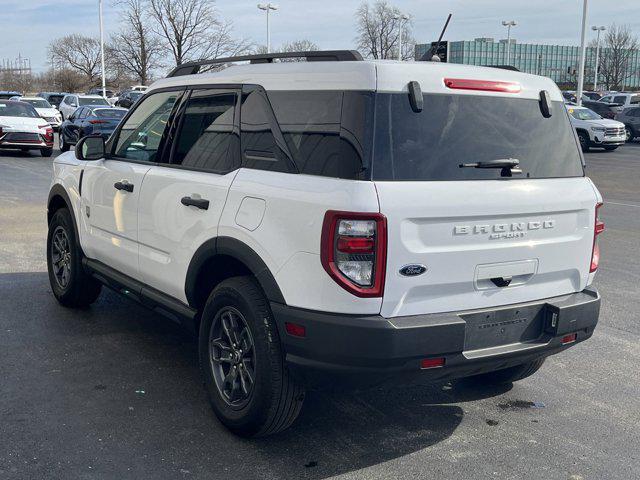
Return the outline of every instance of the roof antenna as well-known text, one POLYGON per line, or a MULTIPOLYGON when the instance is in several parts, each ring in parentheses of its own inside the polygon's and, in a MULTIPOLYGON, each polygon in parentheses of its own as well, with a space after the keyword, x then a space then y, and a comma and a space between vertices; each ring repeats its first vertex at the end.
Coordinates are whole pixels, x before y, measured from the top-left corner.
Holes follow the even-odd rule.
POLYGON ((439 38, 434 49, 433 45, 418 61, 425 61, 440 62, 441 60, 437 53, 439 49, 441 42, 449 23, 452 16, 451 12, 448 16, 439 38))

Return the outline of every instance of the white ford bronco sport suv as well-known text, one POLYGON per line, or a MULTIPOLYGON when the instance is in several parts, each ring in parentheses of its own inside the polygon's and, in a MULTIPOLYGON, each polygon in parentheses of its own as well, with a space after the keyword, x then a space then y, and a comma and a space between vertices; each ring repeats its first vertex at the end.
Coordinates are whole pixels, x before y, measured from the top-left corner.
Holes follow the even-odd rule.
POLYGON ((599 260, 597 236, 605 227, 597 217, 602 198, 585 174, 579 145, 557 86, 546 78, 501 69, 423 62, 364 61, 357 52, 335 51, 241 57, 185 64, 151 86, 106 142, 100 137, 84 137, 74 150, 57 157, 48 203, 48 267, 53 294, 65 307, 87 306, 96 300, 103 284, 197 331, 201 366, 212 409, 229 429, 244 436, 267 435, 287 428, 299 414, 306 386, 346 380, 358 385, 475 377, 486 383, 517 381, 538 371, 544 359, 592 336, 599 316, 600 296, 591 285, 599 260), (243 62, 215 72, 198 73, 203 66, 243 62), (278 62, 278 58, 298 55, 307 62, 278 62))

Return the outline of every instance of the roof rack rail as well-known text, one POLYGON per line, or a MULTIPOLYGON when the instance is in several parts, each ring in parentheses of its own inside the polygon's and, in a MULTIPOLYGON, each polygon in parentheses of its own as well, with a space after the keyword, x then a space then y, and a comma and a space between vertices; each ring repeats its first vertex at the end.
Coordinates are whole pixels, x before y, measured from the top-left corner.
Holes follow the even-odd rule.
POLYGON ((174 77, 199 73, 201 66, 213 65, 244 61, 248 61, 252 64, 265 63, 273 63, 274 59, 293 58, 304 58, 308 61, 362 61, 363 58, 359 52, 354 50, 332 50, 328 51, 313 51, 291 52, 260 54, 201 60, 185 63, 176 67, 169 73, 167 77, 174 77))

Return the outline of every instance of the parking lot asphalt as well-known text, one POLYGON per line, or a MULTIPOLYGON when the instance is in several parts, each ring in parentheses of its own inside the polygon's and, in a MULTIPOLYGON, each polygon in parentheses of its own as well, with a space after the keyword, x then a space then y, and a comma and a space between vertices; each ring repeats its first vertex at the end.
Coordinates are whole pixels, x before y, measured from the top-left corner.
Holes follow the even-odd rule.
POLYGON ((46 230, 45 210, 52 160, 33 155, 0 153, 0 479, 272 479, 323 478, 366 479, 466 479, 599 480, 640 478, 640 147, 638 142, 611 152, 586 153, 587 173, 602 191, 606 204, 602 212, 607 228, 601 242, 602 260, 596 283, 603 297, 600 323, 592 339, 550 359, 535 376, 502 389, 481 388, 460 382, 351 393, 310 393, 299 420, 289 430, 267 439, 245 440, 231 435, 217 422, 208 405, 200 380, 195 341, 172 323, 105 289, 98 302, 88 310, 74 311, 59 306, 49 290, 44 253, 46 230))

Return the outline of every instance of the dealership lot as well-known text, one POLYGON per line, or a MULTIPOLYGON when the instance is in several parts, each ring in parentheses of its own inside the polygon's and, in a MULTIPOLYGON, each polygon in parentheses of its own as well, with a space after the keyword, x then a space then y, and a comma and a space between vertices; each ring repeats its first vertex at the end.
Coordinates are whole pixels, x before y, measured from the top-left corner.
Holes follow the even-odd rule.
POLYGON ((596 151, 586 155, 588 173, 606 198, 603 216, 608 228, 601 242, 603 260, 595 283, 604 297, 600 323, 593 339, 549 360, 538 374, 504 390, 481 389, 462 382, 348 394, 311 393, 298 422, 288 431, 264 440, 242 440, 227 432, 213 417, 201 386, 195 341, 173 324, 107 290, 97 303, 87 311, 71 311, 58 306, 50 292, 44 259, 45 207, 52 161, 35 155, 0 153, 0 357, 0 478, 328 478, 459 478, 604 479, 635 478, 640 468, 640 259, 640 142, 609 152, 596 151))

